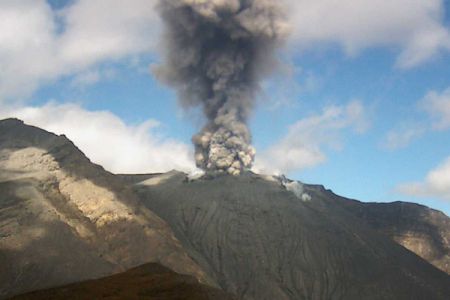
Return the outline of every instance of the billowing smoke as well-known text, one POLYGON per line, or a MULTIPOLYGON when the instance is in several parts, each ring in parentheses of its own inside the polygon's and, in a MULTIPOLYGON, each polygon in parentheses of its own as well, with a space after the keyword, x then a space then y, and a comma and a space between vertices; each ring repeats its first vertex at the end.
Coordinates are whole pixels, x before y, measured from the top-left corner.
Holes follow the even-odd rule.
POLYGON ((208 122, 201 131, 192 138, 195 148, 195 157, 197 166, 208 172, 226 172, 233 175, 238 175, 243 171, 252 167, 256 150, 251 146, 251 134, 247 125, 250 114, 255 105, 255 97, 262 79, 271 73, 276 65, 275 51, 285 35, 286 31, 283 14, 277 1, 271 0, 160 0, 157 7, 165 26, 164 45, 164 63, 156 69, 157 76, 164 82, 177 90, 180 101, 185 108, 201 106, 208 122))

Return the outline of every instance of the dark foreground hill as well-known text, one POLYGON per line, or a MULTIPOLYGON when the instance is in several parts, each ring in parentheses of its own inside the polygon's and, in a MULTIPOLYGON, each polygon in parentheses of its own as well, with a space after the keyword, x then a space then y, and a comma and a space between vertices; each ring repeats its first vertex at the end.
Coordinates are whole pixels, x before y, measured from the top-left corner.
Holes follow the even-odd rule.
POLYGON ((66 286, 33 292, 12 298, 11 300, 97 300, 104 299, 145 300, 230 300, 235 299, 220 290, 201 284, 193 277, 178 274, 158 264, 147 264, 125 272, 104 278, 78 283, 71 284, 66 286))
POLYGON ((281 178, 250 173, 239 176, 205 177, 193 181, 180 172, 150 175, 115 175, 92 163, 67 139, 11 119, 0 122, 0 299, 21 293, 104 277, 150 262, 157 262, 178 273, 191 275, 201 282, 218 288, 241 299, 440 299, 450 299, 450 276, 438 269, 448 271, 449 253, 449 218, 443 214, 415 204, 366 204, 342 198, 319 186, 304 185, 281 178))

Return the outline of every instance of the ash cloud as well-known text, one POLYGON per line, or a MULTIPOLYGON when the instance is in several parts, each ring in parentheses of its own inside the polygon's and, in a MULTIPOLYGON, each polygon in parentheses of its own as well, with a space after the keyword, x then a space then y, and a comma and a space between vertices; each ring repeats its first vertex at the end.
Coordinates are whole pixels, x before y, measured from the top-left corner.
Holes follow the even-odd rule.
POLYGON ((156 6, 165 26, 164 41, 164 63, 155 69, 157 77, 166 84, 176 89, 180 102, 184 108, 201 107, 208 122, 201 131, 192 138, 195 148, 195 159, 198 167, 208 172, 226 173, 237 175, 252 167, 256 150, 251 146, 251 135, 247 122, 255 104, 255 97, 262 79, 270 74, 276 68, 277 61, 274 53, 284 39, 287 29, 283 12, 279 4, 272 0, 160 0, 156 6))

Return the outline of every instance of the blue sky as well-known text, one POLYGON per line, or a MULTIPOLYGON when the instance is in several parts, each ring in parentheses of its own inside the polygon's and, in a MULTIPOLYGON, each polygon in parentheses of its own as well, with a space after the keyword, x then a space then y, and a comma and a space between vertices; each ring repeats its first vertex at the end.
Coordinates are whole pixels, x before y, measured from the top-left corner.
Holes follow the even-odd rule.
MULTIPOLYGON (((257 106, 250 123, 261 169, 286 173, 292 178, 308 183, 320 183, 340 195, 365 201, 410 201, 422 203, 450 214, 450 94, 450 48, 449 3, 443 1, 397 0, 374 7, 372 1, 342 1, 338 8, 329 0, 316 4, 303 1, 285 0, 290 9, 291 36, 279 55, 284 64, 278 73, 264 82, 257 106), (291 157, 279 157, 290 149, 298 149, 291 157)), ((193 163, 190 139, 202 124, 201 115, 195 111, 185 112, 178 106, 175 93, 157 81, 149 69, 160 61, 159 34, 160 24, 149 1, 134 0, 130 1, 25 1, 0 5, 1 32, 10 30, 14 35, 0 35, 0 65, 6 70, 0 78, 0 116, 17 116, 30 123, 58 133, 65 133, 94 161, 115 172, 152 172, 177 168, 189 171, 193 163), (15 19, 2 18, 2 12, 8 11, 15 19), (108 15, 104 13, 104 7, 109 7, 108 15)))

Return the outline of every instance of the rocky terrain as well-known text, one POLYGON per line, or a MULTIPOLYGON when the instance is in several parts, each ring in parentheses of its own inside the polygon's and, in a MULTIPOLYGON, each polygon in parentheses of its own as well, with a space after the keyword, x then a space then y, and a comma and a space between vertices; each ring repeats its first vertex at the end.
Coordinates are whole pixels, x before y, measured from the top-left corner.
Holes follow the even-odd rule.
POLYGON ((0 122, 0 298, 19 293, 107 275, 149 262, 158 262, 180 273, 192 275, 204 282, 213 284, 199 267, 186 253, 168 225, 155 214, 141 205, 132 191, 112 174, 93 164, 65 136, 57 136, 37 128, 24 125, 21 121, 9 119, 0 122))
POLYGON ((147 264, 125 272, 107 277, 50 289, 33 292, 12 298, 12 300, 82 300, 105 299, 147 300, 232 300, 234 298, 226 294, 221 290, 200 284, 195 278, 189 276, 177 274, 170 270, 157 264, 147 264))
MULTIPOLYGON (((92 163, 64 136, 57 136, 14 119, 0 121, 0 269, 0 299, 23 293, 112 275, 149 262, 156 262, 178 273, 192 276, 165 275, 174 278, 173 286, 169 279, 167 292, 176 292, 184 282, 199 282, 222 290, 241 299, 450 299, 449 254, 449 218, 440 212, 416 204, 404 203, 381 204, 360 202, 339 197, 321 186, 305 185, 285 178, 246 173, 240 176, 206 176, 193 180, 183 173, 174 171, 163 174, 135 175, 115 175, 92 163)), ((157 268, 143 266, 127 273, 70 287, 83 295, 103 294, 117 278, 130 278, 130 294, 143 296, 138 283, 131 285, 138 273, 149 279, 157 268)), ((65 295, 66 288, 30 294, 39 297, 65 295)))

